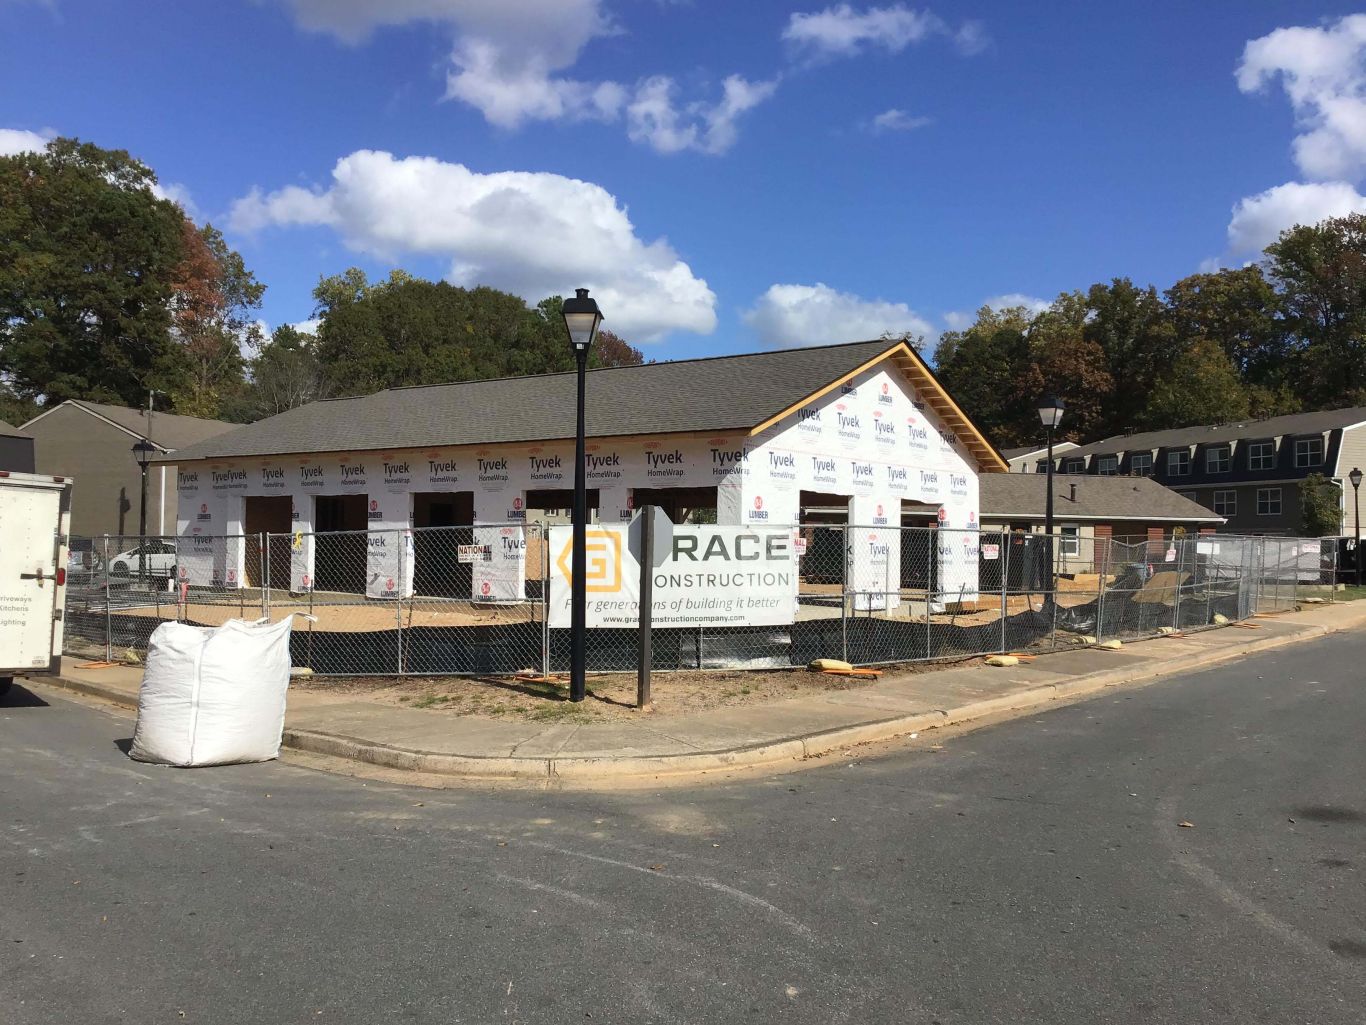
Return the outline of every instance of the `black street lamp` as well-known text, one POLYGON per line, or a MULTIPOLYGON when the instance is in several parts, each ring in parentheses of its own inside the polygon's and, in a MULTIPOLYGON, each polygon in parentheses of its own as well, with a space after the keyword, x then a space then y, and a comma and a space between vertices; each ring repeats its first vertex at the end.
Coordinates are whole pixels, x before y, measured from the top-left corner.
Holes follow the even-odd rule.
POLYGON ((1053 433, 1063 421, 1063 401, 1054 395, 1046 395, 1038 401, 1038 418, 1044 422, 1044 427, 1048 433, 1048 499, 1044 505, 1044 535, 1049 538, 1048 545, 1049 557, 1053 552, 1053 433))
POLYGON ((150 461, 158 448, 144 437, 131 447, 141 471, 139 530, 139 582, 145 584, 145 558, 147 507, 147 471, 150 461))
POLYGON ((584 700, 586 692, 586 526, 587 521, 585 459, 585 383, 587 356, 603 318, 595 301, 589 297, 588 288, 577 288, 575 297, 563 301, 562 314, 576 362, 577 402, 576 444, 574 469, 573 532, 571 570, 571 627, 570 700, 577 703, 584 700))
POLYGON ((1361 542, 1359 493, 1363 475, 1361 469, 1354 467, 1348 476, 1354 490, 1354 520, 1356 580, 1357 586, 1361 586, 1363 577, 1361 542))

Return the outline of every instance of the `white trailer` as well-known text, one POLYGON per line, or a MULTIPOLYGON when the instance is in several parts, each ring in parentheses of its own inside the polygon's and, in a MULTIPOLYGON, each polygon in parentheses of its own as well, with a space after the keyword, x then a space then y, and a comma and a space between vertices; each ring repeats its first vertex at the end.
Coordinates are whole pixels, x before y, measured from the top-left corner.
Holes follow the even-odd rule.
POLYGON ((0 695, 10 688, 14 676, 59 673, 63 635, 69 519, 72 481, 68 478, 0 471, 0 695))

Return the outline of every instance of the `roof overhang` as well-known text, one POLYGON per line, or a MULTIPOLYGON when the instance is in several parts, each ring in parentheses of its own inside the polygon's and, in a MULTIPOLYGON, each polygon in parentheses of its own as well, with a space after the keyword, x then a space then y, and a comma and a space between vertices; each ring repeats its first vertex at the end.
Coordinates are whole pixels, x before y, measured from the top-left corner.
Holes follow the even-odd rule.
MULTIPOLYGON (((1225 518, 1215 516, 1207 517, 1160 515, 1138 515, 1126 514, 1104 515, 1081 515, 1055 511, 1053 518, 1055 522, 1108 522, 1113 521, 1136 522, 1151 522, 1221 524, 1228 522, 1225 518)), ((994 519, 1044 521, 1046 514, 1039 512, 1022 512, 1012 513, 983 510, 979 511, 979 519, 994 519)))
POLYGON ((986 438, 961 409, 912 347, 903 341, 890 344, 887 349, 792 405, 766 419, 750 430, 751 436, 759 433, 805 406, 823 397, 850 380, 885 361, 890 361, 908 378, 937 416, 959 436, 978 463, 979 472, 1009 472, 1009 463, 986 438))

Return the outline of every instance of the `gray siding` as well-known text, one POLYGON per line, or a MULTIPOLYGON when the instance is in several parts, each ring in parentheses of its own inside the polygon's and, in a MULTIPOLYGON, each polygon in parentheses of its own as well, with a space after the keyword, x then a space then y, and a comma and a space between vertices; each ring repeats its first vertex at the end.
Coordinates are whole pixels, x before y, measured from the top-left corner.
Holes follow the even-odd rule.
MULTIPOLYGON (((125 431, 72 406, 61 406, 24 429, 33 436, 35 472, 73 477, 75 481, 72 498, 71 531, 74 535, 97 536, 105 533, 131 535, 138 533, 141 474, 131 448, 137 439, 125 431)), ((148 471, 148 532, 156 533, 160 521, 157 504, 160 497, 161 470, 155 463, 148 471)), ((174 533, 176 512, 175 467, 167 467, 165 517, 166 533, 174 533)))
POLYGON ((15 435, 0 436, 0 470, 29 473, 35 472, 34 443, 32 438, 15 435))

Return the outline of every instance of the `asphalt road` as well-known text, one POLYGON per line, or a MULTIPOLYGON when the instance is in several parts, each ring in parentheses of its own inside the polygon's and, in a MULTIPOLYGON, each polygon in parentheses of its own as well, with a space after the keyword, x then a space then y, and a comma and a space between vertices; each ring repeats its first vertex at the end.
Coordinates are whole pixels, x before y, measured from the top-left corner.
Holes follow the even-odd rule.
POLYGON ((60 700, 29 704, 19 690, 0 711, 0 1023, 197 1022, 683 1023, 1362 1022, 1366 1016, 1366 639, 1340 637, 966 734, 842 760, 792 774, 696 788, 602 794, 409 789, 277 764, 181 771, 133 764, 116 744, 131 735, 127 719, 60 700))

